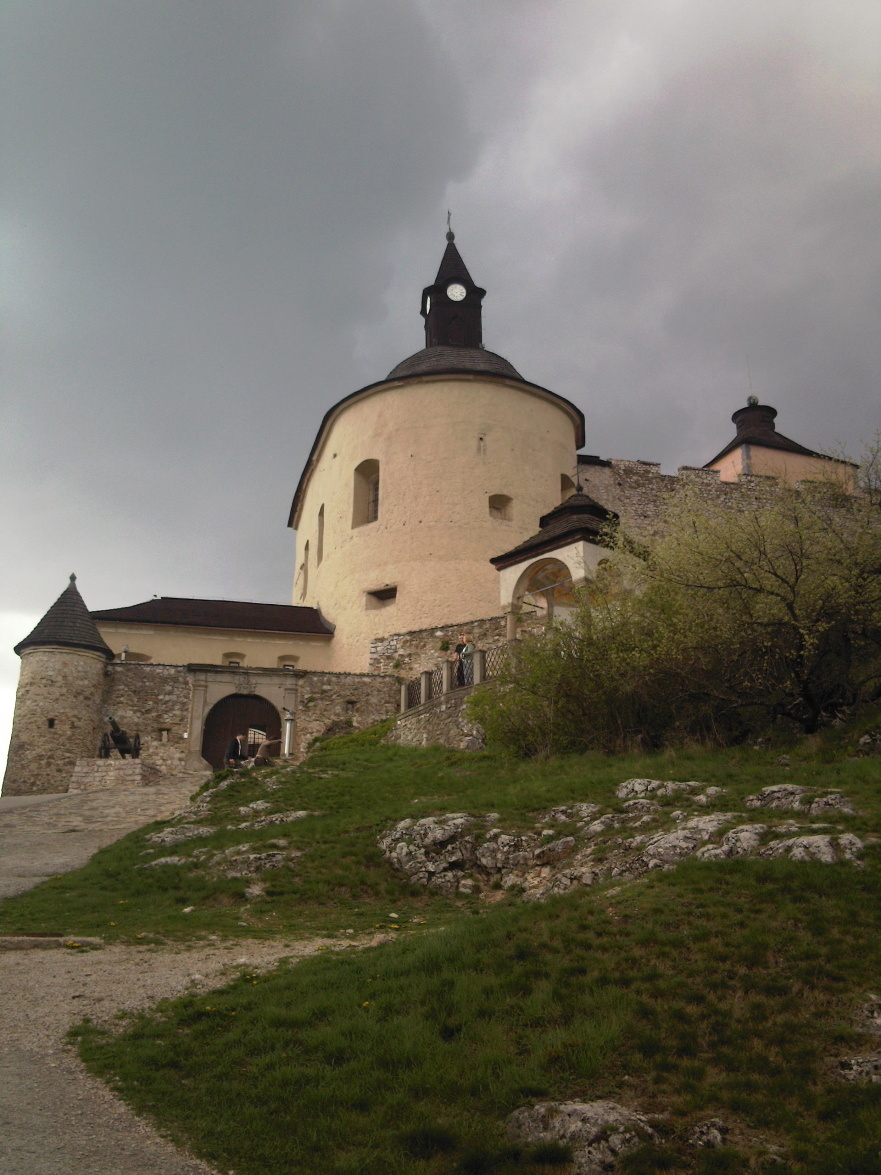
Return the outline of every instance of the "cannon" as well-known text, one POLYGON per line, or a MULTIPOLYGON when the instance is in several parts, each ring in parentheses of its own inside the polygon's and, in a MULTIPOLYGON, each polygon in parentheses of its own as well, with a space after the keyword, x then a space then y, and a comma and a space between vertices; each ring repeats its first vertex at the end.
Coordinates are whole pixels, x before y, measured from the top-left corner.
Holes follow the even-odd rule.
POLYGON ((130 738, 127 732, 123 730, 112 716, 108 716, 107 720, 111 731, 103 733, 98 757, 105 759, 110 758, 114 749, 119 752, 121 758, 131 757, 133 759, 139 758, 141 746, 139 732, 130 738))

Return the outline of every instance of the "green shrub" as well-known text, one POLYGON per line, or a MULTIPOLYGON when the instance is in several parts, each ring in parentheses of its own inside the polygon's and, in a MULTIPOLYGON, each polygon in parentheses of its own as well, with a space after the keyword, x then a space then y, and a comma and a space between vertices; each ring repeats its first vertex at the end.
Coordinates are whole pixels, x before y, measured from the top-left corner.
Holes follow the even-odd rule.
POLYGON ((849 496, 823 485, 792 488, 780 487, 745 512, 726 511, 685 492, 667 511, 663 538, 648 552, 622 533, 591 587, 580 592, 575 609, 542 634, 525 638, 512 651, 496 683, 474 692, 469 711, 484 728, 490 741, 522 755, 659 747, 671 742, 694 740, 730 744, 761 734, 774 724, 810 733, 827 717, 881 697, 881 512, 869 497, 849 496))

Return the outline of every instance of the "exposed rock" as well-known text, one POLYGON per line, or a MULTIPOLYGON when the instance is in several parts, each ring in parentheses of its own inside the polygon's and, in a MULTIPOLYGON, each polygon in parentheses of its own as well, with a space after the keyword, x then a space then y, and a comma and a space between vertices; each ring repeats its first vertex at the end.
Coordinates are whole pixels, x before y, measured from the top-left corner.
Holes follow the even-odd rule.
POLYGON ((704 787, 702 783, 692 782, 678 782, 635 778, 626 781, 617 787, 616 794, 621 799, 639 798, 650 795, 663 796, 670 796, 680 792, 688 792, 704 787))
POLYGON ((301 810, 297 811, 276 813, 263 816, 253 820, 240 823, 236 827, 240 829, 259 829, 265 827, 297 821, 313 815, 319 815, 319 812, 308 810, 301 810))
POLYGON ((211 836, 216 832, 216 828, 190 824, 184 824, 172 827, 147 835, 144 840, 156 845, 171 846, 194 838, 211 836))
POLYGON ((867 1056, 839 1060, 839 1075, 843 1080, 851 1082, 869 1082, 875 1084, 881 1083, 881 1053, 867 1056))
POLYGON ((563 806, 552 808, 538 819, 538 824, 551 823, 564 823, 570 821, 581 821, 587 819, 599 810, 599 805, 594 803, 576 803, 570 806, 563 806))
POLYGON ((190 859, 179 856, 165 856, 135 867, 141 869, 145 869, 168 865, 183 865, 191 863, 190 859))
POLYGON ((731 830, 724 835, 718 845, 706 846, 698 850, 696 856, 701 859, 716 860, 751 855, 757 850, 763 835, 767 830, 767 826, 763 824, 746 824, 731 830))
MULTIPOLYGON (((227 878, 246 878, 255 877, 269 870, 284 867, 303 855, 302 852, 285 850, 253 851, 249 843, 232 847, 214 855, 208 865, 212 872, 227 878)), ((278 842, 265 842, 270 845, 278 842)), ((286 842, 280 842, 283 846, 286 842)))
POLYGON ((761 807, 776 810, 802 810, 806 805, 805 798, 808 789, 802 786, 790 784, 781 784, 767 787, 757 794, 746 798, 744 802, 747 808, 752 809, 761 807))
POLYGON ((702 793, 693 797, 695 803, 706 805, 710 803, 719 796, 725 793, 727 789, 715 786, 710 786, 702 793))
POLYGON ((515 1111, 508 1119, 507 1132, 512 1139, 533 1143, 553 1141, 571 1145, 573 1154, 572 1172, 576 1175, 599 1175, 612 1169, 620 1156, 644 1142, 654 1140, 656 1136, 646 1117, 610 1101, 542 1103, 515 1111))
POLYGON ((545 845, 534 851, 532 856, 535 863, 540 865, 549 864, 563 859, 569 856, 574 852, 576 843, 572 836, 562 838, 545 845))
POLYGON ((848 814, 854 814, 854 808, 847 798, 836 792, 817 798, 810 804, 809 811, 810 816, 824 815, 829 812, 838 811, 848 814))
POLYGON ((871 995, 867 1003, 860 1009, 859 1024, 864 1031, 874 1035, 881 1035, 881 996, 871 995))
POLYGON ((257 812, 266 810, 272 806, 268 801, 262 800, 257 800, 238 809, 240 815, 248 815, 257 812))
MULTIPOLYGON (((524 900, 534 901, 611 878, 631 880, 657 869, 672 869, 680 861, 691 856, 710 861, 749 856, 786 857, 796 861, 849 862, 860 865, 856 858, 865 845, 853 834, 818 833, 829 825, 742 823, 715 840, 723 827, 743 817, 744 813, 712 812, 689 816, 685 811, 663 811, 655 801, 642 795, 625 802, 626 812, 605 812, 589 823, 579 823, 575 834, 550 840, 554 831, 511 833, 489 825, 499 817, 496 812, 480 818, 466 813, 402 820, 378 838, 378 845, 386 859, 412 881, 446 894, 469 893, 499 885, 506 890, 521 889, 524 900), (632 826, 666 819, 667 826, 653 832, 608 836, 608 831, 626 824, 632 826), (772 830, 778 837, 762 847, 762 840, 772 830)), ((592 804, 553 809, 537 817, 536 828, 569 820, 576 808, 595 808, 592 804)), ((631 780, 617 790, 635 785, 658 788, 669 786, 659 781, 631 780)), ((677 787, 702 787, 697 783, 677 787)))
POLYGON ((686 1136, 689 1143, 699 1148, 712 1149, 724 1146, 726 1137, 729 1132, 729 1128, 721 1119, 713 1118, 689 1128, 686 1136))
POLYGON ((765 858, 787 857, 794 861, 818 861, 829 864, 835 863, 840 859, 854 862, 855 856, 864 848, 861 840, 852 834, 846 834, 836 837, 825 835, 800 836, 772 841, 759 851, 758 856, 765 858))

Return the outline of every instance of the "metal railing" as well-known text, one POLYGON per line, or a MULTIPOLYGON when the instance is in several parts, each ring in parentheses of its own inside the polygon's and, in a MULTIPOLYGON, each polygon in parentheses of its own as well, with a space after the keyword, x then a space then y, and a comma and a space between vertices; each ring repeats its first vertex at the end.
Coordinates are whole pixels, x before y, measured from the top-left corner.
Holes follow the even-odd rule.
POLYGON ((507 655, 506 645, 485 650, 477 650, 474 655, 454 661, 446 661, 432 669, 425 671, 415 678, 402 682, 401 689, 401 713, 450 692, 497 678, 500 673, 507 655))

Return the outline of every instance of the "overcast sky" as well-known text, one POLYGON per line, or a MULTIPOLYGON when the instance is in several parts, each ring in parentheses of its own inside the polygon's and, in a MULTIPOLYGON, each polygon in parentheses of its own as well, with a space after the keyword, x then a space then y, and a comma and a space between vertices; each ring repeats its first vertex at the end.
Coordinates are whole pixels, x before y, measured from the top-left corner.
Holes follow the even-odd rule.
POLYGON ((440 262, 447 207, 472 278, 485 287, 484 340, 529 378, 574 400, 587 415, 587 452, 662 461, 665 470, 709 460, 734 434, 729 417, 751 391, 779 409, 779 430, 811 448, 859 447, 881 424, 881 7, 876 0, 344 0, 7 0, 3 10, 3 347, 0 617, 0 757, 19 663, 10 650, 63 589, 73 569, 89 608, 128 605, 156 594, 289 601, 294 547, 286 519, 297 478, 325 408, 422 346, 419 296, 440 262))

